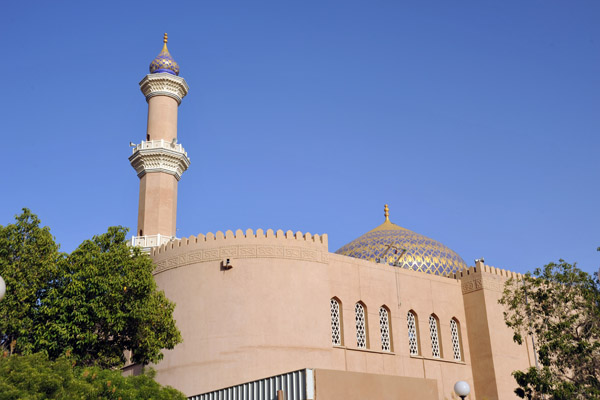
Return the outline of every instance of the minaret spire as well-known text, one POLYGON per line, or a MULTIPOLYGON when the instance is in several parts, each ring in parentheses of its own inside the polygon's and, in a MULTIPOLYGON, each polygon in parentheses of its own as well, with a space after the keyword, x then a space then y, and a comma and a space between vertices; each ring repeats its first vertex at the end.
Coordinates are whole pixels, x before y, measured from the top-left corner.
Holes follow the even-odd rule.
POLYGON ((385 204, 384 209, 385 222, 389 222, 389 208, 387 204, 385 204))
POLYGON ((150 72, 139 84, 148 104, 148 115, 146 140, 135 146, 129 159, 140 179, 138 222, 137 232, 132 241, 136 245, 146 248, 161 245, 175 238, 176 230, 177 191, 179 180, 191 163, 182 145, 177 143, 177 119, 178 107, 190 89, 184 79, 179 76, 179 66, 167 49, 168 36, 165 32, 163 40, 163 49, 150 65, 150 72))

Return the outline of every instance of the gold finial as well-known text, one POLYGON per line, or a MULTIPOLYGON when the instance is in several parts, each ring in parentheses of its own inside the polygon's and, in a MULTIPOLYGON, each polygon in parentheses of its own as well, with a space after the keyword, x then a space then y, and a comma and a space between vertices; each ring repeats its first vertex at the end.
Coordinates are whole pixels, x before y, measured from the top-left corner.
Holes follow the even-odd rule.
POLYGON ((166 43, 167 45, 168 37, 167 33, 164 33, 164 37, 163 41, 165 45, 166 43))
POLYGON ((385 221, 389 221, 389 208, 387 204, 385 204, 384 209, 384 211, 385 221))

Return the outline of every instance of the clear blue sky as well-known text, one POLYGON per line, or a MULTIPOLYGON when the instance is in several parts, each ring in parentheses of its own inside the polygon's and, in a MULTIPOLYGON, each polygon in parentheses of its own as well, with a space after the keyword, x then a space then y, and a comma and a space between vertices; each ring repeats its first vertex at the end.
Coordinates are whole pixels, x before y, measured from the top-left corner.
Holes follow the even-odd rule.
POLYGON ((147 105, 137 85, 162 47, 162 33, 169 32, 169 48, 191 89, 179 110, 179 138, 193 162, 179 184, 178 237, 227 229, 268 228, 328 234, 331 252, 383 222, 383 204, 389 203, 392 222, 443 242, 470 263, 482 255, 490 265, 523 272, 561 257, 592 273, 600 264, 600 214, 598 209, 600 190, 600 3, 596 1, 267 1, 4 2, 0 16, 2 35, 1 158, 4 171, 1 178, 0 225, 10 223, 22 207, 29 207, 49 226, 64 251, 72 251, 80 242, 117 224, 136 229, 138 180, 128 161, 130 141, 139 142, 145 138, 147 105))

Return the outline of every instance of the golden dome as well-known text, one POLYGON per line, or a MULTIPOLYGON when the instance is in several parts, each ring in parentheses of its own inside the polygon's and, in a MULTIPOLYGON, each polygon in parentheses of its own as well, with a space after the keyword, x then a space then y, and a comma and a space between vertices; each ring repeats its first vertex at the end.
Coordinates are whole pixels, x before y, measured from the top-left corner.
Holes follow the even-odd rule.
POLYGON ((456 253, 444 245, 434 240, 389 222, 389 208, 385 205, 385 222, 379 226, 340 248, 334 253, 391 265, 437 275, 445 275, 467 267, 463 259, 456 253))

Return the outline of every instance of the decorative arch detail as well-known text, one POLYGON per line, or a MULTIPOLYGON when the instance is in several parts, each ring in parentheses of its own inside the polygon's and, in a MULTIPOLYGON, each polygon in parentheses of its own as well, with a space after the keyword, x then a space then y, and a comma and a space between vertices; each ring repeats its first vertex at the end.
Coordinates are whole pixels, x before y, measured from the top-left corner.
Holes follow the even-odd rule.
POLYGON ((392 346, 391 331, 391 327, 390 323, 391 319, 390 311, 388 307, 384 305, 382 305, 379 310, 379 317, 380 329, 381 343, 382 351, 390 352, 393 351, 392 346))
POLYGON ((407 314, 407 323, 409 343, 409 349, 410 355, 419 355, 420 353, 418 333, 418 320, 416 312, 410 310, 407 314))
POLYGON ((331 331, 331 335, 332 343, 335 346, 343 346, 342 321, 342 312, 341 301, 336 297, 330 298, 331 331))
POLYGON ((454 316, 450 321, 451 335, 453 350, 453 356, 454 360, 459 361, 463 361, 462 348, 462 340, 460 330, 460 323, 454 316))
POLYGON ((360 301, 355 304, 355 319, 356 331, 357 347, 364 349, 368 348, 368 341, 367 306, 362 302, 360 301))
POLYGON ((440 342, 440 338, 439 319, 434 313, 429 316, 429 322, 430 334, 432 350, 432 356, 435 358, 441 358, 442 354, 440 342))

